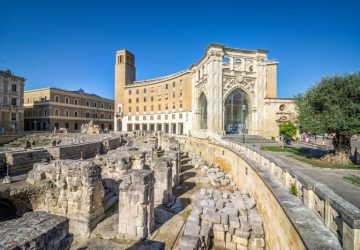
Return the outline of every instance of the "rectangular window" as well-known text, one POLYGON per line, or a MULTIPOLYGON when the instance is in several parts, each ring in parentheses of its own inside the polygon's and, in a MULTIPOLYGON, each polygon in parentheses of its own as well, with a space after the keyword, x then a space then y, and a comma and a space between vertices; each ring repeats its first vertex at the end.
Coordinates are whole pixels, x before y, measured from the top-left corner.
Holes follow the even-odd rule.
POLYGON ((131 107, 128 107, 128 112, 131 113, 131 107))
POLYGON ((137 122, 139 120, 139 116, 136 116, 135 119, 137 122))
POLYGON ((12 84, 12 91, 15 92, 17 91, 17 85, 16 84, 12 84))
POLYGON ((143 98, 144 102, 146 102, 146 97, 143 98))
POLYGON ((128 103, 131 103, 131 98, 129 98, 128 103))
POLYGON ((179 114, 179 119, 182 119, 182 114, 179 114))
POLYGON ((130 115, 128 118, 128 121, 131 121, 132 117, 130 115))
POLYGON ((161 109, 161 104, 158 104, 158 111, 162 110, 161 109))
POLYGON ((144 88, 144 94, 146 94, 146 88, 144 88))
POLYGON ((154 97, 152 95, 151 97, 151 101, 153 102, 154 101, 154 97))
POLYGON ((173 88, 175 88, 175 82, 173 82, 173 88))
POLYGON ((175 108, 175 103, 173 103, 173 111, 175 108))
POLYGON ((143 120, 146 120, 148 118, 145 116, 143 116, 143 120))
POLYGON ((144 106, 144 112, 146 112, 146 106, 144 106))
POLYGON ((165 120, 168 120, 168 115, 165 115, 165 120))
POLYGON ((180 103, 179 108, 182 109, 182 103, 180 103))
POLYGON ((136 103, 140 102, 139 101, 139 98, 136 98, 136 103))
POLYGON ((30 103, 30 98, 27 98, 27 103, 30 103))
POLYGON ((165 87, 166 91, 168 88, 168 84, 166 84, 165 87))
POLYGON ((132 91, 130 90, 129 89, 128 94, 131 95, 132 91))
POLYGON ((168 105, 166 103, 165 108, 165 110, 168 110, 168 105))
POLYGON ((155 106, 151 105, 151 111, 154 111, 154 107, 155 106))
POLYGON ((11 105, 14 105, 12 106, 17 105, 17 99, 16 98, 12 98, 11 101, 11 105))
POLYGON ((12 121, 16 121, 16 113, 11 113, 11 119, 12 121))
POLYGON ((157 118, 159 120, 161 120, 161 115, 158 115, 157 118))
POLYGON ((139 107, 137 105, 136 110, 136 112, 139 112, 139 107))
POLYGON ((175 98, 175 92, 173 92, 173 98, 175 98))
POLYGON ((139 89, 136 89, 136 94, 139 94, 139 89))
POLYGON ((172 114, 172 119, 175 119, 175 114, 172 114))

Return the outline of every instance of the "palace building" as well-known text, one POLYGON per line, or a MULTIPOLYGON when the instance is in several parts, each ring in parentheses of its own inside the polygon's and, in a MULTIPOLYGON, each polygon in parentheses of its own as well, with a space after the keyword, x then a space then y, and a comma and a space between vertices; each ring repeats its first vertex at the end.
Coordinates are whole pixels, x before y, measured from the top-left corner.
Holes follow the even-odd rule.
POLYGON ((186 70, 170 75, 148 80, 136 81, 135 55, 125 49, 116 52, 115 75, 115 107, 114 126, 116 131, 149 130, 157 130, 169 133, 199 136, 220 136, 226 134, 239 134, 243 133, 262 136, 267 138, 279 136, 279 123, 292 119, 296 111, 294 101, 290 99, 277 98, 277 61, 267 59, 268 50, 249 50, 230 48, 217 44, 210 44, 201 59, 186 70))
POLYGON ((24 122, 24 110, 23 103, 24 85, 25 79, 22 77, 16 76, 9 70, 5 71, 0 71, 0 132, 11 131, 22 131, 24 127, 23 120, 24 122))
POLYGON ((49 87, 47 88, 25 91, 24 95, 25 117, 24 121, 25 125, 25 130, 48 131, 51 131, 55 129, 64 128, 75 132, 81 130, 81 125, 93 120, 103 129, 113 130, 114 101, 109 99, 104 98, 94 94, 90 94, 85 92, 81 89, 77 91, 69 91, 61 89, 49 87))

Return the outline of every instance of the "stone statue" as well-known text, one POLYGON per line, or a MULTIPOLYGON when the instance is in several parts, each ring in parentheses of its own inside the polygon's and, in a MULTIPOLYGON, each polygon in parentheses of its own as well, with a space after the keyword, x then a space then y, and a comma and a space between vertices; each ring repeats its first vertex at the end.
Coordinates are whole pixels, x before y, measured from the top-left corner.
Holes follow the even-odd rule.
POLYGON ((99 134, 103 132, 99 126, 100 125, 97 125, 92 119, 90 122, 86 124, 82 124, 81 127, 81 133, 92 134, 99 134))

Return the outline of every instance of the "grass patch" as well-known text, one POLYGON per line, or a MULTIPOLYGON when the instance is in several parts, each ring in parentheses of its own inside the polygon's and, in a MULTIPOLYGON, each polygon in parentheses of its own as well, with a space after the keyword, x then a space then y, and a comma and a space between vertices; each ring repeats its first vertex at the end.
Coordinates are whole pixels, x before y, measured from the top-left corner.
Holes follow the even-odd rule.
POLYGON ((340 169, 349 169, 358 170, 359 168, 359 166, 354 164, 339 164, 327 162, 319 159, 319 158, 308 156, 299 155, 291 154, 289 157, 314 166, 315 167, 323 168, 340 169))
POLYGON ((307 151, 307 149, 305 148, 299 147, 295 147, 283 146, 285 147, 277 146, 262 146, 260 149, 265 151, 280 152, 298 153, 303 153, 307 151))
POLYGON ((342 177, 343 179, 351 183, 360 187, 360 177, 352 175, 353 176, 346 176, 342 177))

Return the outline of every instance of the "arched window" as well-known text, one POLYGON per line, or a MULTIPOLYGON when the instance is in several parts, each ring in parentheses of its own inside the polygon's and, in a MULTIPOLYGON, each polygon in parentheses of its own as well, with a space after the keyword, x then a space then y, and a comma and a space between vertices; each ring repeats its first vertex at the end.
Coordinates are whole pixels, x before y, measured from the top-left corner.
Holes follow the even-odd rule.
POLYGON ((225 102, 225 132, 228 133, 236 133, 234 134, 242 133, 248 130, 248 126, 249 122, 247 122, 248 110, 249 107, 246 93, 238 89, 236 89, 230 93, 225 102))
POLYGON ((74 117, 78 117, 78 112, 76 110, 74 113, 74 117))
POLYGON ((55 96, 55 102, 59 102, 59 96, 55 96))
POLYGON ((65 110, 65 116, 68 117, 69 117, 69 111, 67 110, 65 110))
POLYGON ((66 97, 65 99, 65 103, 68 104, 69 104, 69 98, 66 97))
POLYGON ((74 99, 74 105, 78 105, 78 100, 76 99, 74 99))
POLYGON ((200 129, 207 129, 207 101, 206 96, 202 93, 200 96, 199 100, 200 114, 200 129))
POLYGON ((59 116, 59 110, 57 108, 54 112, 54 114, 55 116, 59 116))

